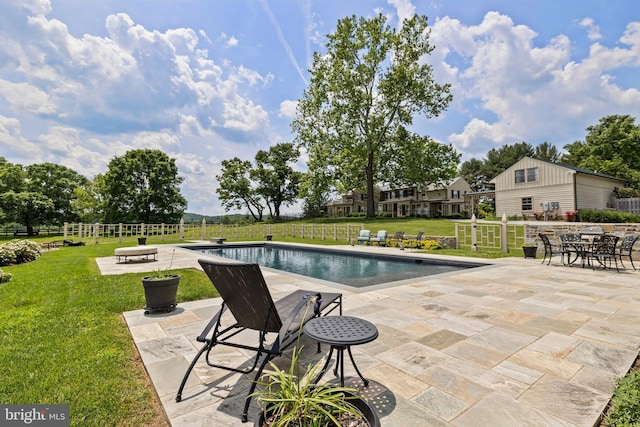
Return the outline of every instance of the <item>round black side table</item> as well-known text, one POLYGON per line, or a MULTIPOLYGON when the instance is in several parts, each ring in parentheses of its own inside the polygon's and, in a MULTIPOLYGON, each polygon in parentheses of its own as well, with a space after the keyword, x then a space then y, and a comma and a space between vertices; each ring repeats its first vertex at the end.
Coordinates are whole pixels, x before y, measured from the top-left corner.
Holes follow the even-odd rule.
POLYGON ((337 351, 336 362, 336 366, 334 370, 334 375, 338 376, 338 366, 340 369, 340 384, 344 388, 344 350, 346 349, 353 365, 360 378, 363 380, 365 387, 369 382, 363 376, 357 367, 350 348, 353 345, 365 344, 374 340, 378 337, 378 330, 372 323, 366 320, 354 317, 346 316, 325 316, 314 318, 308 321, 303 328, 303 332, 309 337, 321 343, 327 344, 331 346, 330 351, 325 364, 321 371, 313 382, 319 381, 326 371, 331 359, 334 349, 337 351))

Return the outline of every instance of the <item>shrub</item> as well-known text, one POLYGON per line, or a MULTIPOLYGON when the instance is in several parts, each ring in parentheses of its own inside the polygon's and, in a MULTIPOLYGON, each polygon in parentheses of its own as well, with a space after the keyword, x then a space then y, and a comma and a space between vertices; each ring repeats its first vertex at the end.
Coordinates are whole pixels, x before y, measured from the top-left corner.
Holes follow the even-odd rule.
POLYGON ((19 264, 29 262, 39 258, 41 253, 40 248, 36 242, 29 240, 15 239, 0 246, 0 266, 12 264, 19 264))
POLYGON ((1 268, 0 270, 0 283, 8 282, 11 279, 12 275, 12 274, 4 272, 1 268))
POLYGON ((635 223, 640 222, 640 215, 617 211, 599 210, 582 210, 578 212, 579 221, 583 222, 604 223, 635 223))
POLYGON ((605 419, 607 425, 614 426, 625 426, 638 425, 640 421, 640 371, 633 371, 617 381, 617 387, 611 401, 611 407, 605 419))

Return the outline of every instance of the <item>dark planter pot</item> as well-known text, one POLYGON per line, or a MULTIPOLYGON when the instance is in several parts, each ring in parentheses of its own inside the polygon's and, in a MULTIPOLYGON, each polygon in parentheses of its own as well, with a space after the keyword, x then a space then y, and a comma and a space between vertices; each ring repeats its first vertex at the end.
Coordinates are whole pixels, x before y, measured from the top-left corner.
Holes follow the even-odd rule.
POLYGON ((266 240, 268 241, 272 241, 272 237, 274 236, 271 235, 266 235, 266 240))
POLYGON ((146 237, 139 237, 138 240, 138 245, 146 245, 146 237))
MULTIPOLYGON (((363 417, 368 422, 370 427, 381 427, 381 424, 377 414, 375 411, 367 401, 361 398, 357 398, 359 399, 349 400, 350 404, 351 403, 359 410, 363 417)), ((263 427, 265 422, 265 415, 264 411, 260 411, 256 420, 253 427, 263 427)), ((354 395, 350 393, 346 393, 346 394, 354 395)))
POLYGON ((524 256, 526 258, 531 258, 535 259, 536 257, 537 247, 535 246, 523 246, 524 256))
POLYGON ((144 313, 147 314, 154 312, 170 312, 174 310, 177 305, 176 299, 178 287, 180 279, 180 275, 169 275, 162 278, 158 278, 153 276, 143 277, 142 281, 144 289, 146 304, 144 308, 144 313))

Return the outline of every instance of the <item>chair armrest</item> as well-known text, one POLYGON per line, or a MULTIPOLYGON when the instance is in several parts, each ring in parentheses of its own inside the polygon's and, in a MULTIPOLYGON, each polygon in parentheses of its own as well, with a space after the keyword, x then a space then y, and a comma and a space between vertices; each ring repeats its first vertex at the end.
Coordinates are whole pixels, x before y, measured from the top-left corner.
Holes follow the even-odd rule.
POLYGON ((207 336, 215 324, 217 326, 222 315, 227 308, 225 303, 223 303, 221 308, 216 314, 209 322, 198 337, 195 339, 199 342, 208 342, 207 336))
MULTIPOLYGON (((322 298, 320 293, 316 293, 314 294, 310 293, 301 298, 297 305, 292 309, 283 323, 279 333, 279 339, 280 345, 284 345, 284 341, 289 336, 291 331, 290 328, 296 318, 299 314, 303 307, 307 306, 308 304, 313 303, 313 317, 319 316, 320 312, 320 305, 322 298)), ((306 312, 301 321, 299 331, 300 335, 302 332, 302 327, 306 321, 306 312)))

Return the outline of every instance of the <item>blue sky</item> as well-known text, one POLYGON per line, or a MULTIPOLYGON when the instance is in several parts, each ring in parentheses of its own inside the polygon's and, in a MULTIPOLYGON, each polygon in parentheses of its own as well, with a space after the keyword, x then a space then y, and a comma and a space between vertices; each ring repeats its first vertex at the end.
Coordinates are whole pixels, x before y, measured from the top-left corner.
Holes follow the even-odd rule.
MULTIPOLYGON (((278 143, 294 141, 289 125, 307 83, 313 51, 323 52, 327 34, 334 32, 338 20, 349 15, 371 17, 383 12, 393 26, 412 13, 428 15, 435 52, 428 59, 439 83, 451 83, 454 100, 440 118, 415 120, 415 130, 456 148, 465 159, 483 157, 489 149, 523 141, 536 145, 546 141, 559 147, 585 137, 585 128, 609 114, 630 114, 640 122, 640 3, 636 0, 528 1, 484 0, 352 0, 3 0, 0 4, 0 156, 20 165, 49 162, 65 165, 89 177, 105 172, 109 161, 131 149, 152 148, 162 150, 177 160, 180 174, 186 179, 181 188, 189 203, 187 211, 211 215, 224 214, 215 191, 221 161, 235 156, 252 160, 257 151, 278 143)), ((296 167, 304 171, 304 156, 296 167)))

